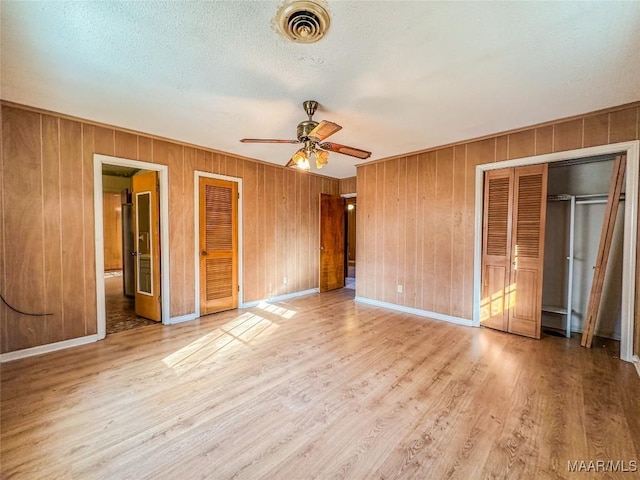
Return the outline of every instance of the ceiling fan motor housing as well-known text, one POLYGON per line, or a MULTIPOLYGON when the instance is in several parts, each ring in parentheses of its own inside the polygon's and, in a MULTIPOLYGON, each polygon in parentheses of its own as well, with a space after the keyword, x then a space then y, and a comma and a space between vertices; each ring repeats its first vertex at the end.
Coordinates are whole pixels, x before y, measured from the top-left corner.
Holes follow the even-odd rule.
POLYGON ((318 125, 318 122, 311 120, 306 120, 299 123, 297 127, 297 140, 303 141, 307 138, 309 133, 318 125))

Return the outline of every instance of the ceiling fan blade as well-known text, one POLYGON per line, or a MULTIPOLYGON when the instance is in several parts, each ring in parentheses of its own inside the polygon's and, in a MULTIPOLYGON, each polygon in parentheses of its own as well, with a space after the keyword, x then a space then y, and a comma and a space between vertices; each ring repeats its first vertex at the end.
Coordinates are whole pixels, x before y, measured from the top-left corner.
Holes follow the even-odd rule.
POLYGON ((321 141, 327 138, 332 135, 338 131, 343 128, 341 126, 332 122, 322 120, 307 136, 316 141, 321 141))
POLYGON ((241 139, 240 142, 245 143, 281 143, 294 144, 301 143, 300 141, 296 140, 271 139, 252 139, 244 138, 246 139, 241 139))
POLYGON ((326 150, 343 154, 355 157, 362 159, 366 159, 371 156, 371 152, 366 151, 352 147, 330 142, 319 143, 320 148, 326 150))

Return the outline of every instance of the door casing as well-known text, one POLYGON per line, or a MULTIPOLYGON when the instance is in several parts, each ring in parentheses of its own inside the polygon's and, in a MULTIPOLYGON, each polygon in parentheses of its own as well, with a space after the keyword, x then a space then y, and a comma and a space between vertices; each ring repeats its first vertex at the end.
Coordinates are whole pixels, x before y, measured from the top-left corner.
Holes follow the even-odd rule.
POLYGON ((242 189, 243 183, 241 178, 195 170, 194 175, 194 238, 194 250, 195 254, 194 259, 195 284, 194 293, 195 315, 196 319, 201 316, 200 301, 200 280, 199 276, 200 262, 200 232, 199 209, 199 181, 201 177, 216 179, 234 182, 238 183, 238 193, 239 195, 237 208, 238 236, 238 269, 237 276, 239 288, 238 295, 238 305, 241 309, 244 305, 243 296, 243 198, 242 189))
MULTIPOLYGON (((100 274, 104 269, 104 254, 102 190, 103 186, 102 175, 102 168, 103 164, 122 166, 146 170, 157 171, 159 180, 160 212, 160 245, 169 245, 169 235, 168 166, 98 154, 93 154, 94 176, 94 219, 96 286, 97 339, 100 340, 106 338, 106 316, 104 280, 100 274)), ((161 307, 162 323, 167 324, 171 323, 170 312, 170 273, 169 248, 161 248, 161 291, 162 303, 161 307)))

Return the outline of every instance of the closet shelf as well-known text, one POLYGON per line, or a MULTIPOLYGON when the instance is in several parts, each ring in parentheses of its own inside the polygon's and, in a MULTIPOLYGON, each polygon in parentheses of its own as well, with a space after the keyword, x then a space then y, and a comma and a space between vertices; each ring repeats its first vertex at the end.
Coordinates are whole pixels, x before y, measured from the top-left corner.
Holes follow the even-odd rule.
POLYGON ((543 304, 542 309, 543 312, 559 314, 563 315, 567 315, 568 311, 566 307, 552 306, 548 305, 544 305, 543 304))

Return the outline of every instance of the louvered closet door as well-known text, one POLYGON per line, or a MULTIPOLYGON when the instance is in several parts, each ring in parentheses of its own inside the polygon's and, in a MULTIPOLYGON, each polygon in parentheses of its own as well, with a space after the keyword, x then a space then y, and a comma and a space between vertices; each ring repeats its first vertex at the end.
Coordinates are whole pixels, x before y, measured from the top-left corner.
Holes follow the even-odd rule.
POLYGON ((199 220, 200 242, 200 311, 201 315, 237 308, 238 304, 238 254, 237 209, 238 191, 236 182, 232 182, 201 177, 199 187, 199 220))
POLYGON ((521 335, 539 338, 541 315, 547 183, 547 164, 488 171, 485 178, 483 225, 482 289, 481 302, 481 325, 521 335))
POLYGON ((513 169, 501 169, 487 172, 485 178, 483 233, 482 284, 481 307, 481 324, 488 327, 508 331, 508 311, 510 290, 508 289, 510 274, 510 246, 511 232, 513 169))
POLYGON ((545 228, 546 220, 547 175, 547 164, 515 168, 514 176, 514 202, 511 257, 511 275, 510 282, 515 297, 509 320, 509 332, 540 339, 545 228))

